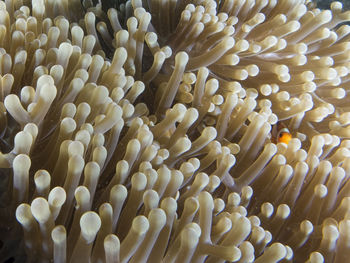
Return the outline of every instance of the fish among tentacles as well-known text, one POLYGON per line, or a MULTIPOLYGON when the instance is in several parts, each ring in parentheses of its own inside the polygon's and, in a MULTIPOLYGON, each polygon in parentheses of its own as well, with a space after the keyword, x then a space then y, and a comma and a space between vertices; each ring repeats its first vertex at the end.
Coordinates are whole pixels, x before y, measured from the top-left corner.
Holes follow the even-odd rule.
POLYGON ((292 135, 288 129, 286 125, 281 122, 277 122, 276 124, 272 126, 271 135, 271 142, 275 143, 275 144, 279 143, 283 143, 288 144, 292 138, 292 135))

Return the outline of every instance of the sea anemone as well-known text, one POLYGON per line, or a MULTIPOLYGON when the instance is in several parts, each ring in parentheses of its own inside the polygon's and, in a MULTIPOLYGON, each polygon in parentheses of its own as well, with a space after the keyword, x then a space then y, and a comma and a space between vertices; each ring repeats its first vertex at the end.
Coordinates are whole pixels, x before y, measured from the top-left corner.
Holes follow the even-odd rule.
POLYGON ((0 257, 8 262, 238 262, 345 262, 350 255, 350 111, 348 107, 350 60, 349 25, 350 11, 343 11, 341 2, 333 2, 328 10, 318 9, 313 2, 301 0, 156 1, 54 1, 35 0, 31 1, 0 1, 0 188, 0 225, 1 233, 0 257), (292 138, 288 143, 274 140, 272 128, 283 123, 292 138))

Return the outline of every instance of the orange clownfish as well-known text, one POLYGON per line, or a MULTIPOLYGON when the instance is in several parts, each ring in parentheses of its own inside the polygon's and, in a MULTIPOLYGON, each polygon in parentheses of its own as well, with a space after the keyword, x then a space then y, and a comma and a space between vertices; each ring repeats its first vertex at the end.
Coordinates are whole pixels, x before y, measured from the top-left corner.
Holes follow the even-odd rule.
POLYGON ((292 135, 288 129, 286 125, 281 122, 278 122, 274 125, 273 126, 271 132, 271 142, 275 143, 275 144, 279 143, 283 143, 288 144, 292 138, 292 135))

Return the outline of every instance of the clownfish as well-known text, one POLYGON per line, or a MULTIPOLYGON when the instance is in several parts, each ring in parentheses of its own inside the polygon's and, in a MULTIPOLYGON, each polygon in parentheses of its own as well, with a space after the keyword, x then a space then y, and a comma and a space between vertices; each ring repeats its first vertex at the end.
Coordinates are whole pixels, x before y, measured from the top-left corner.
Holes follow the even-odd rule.
POLYGON ((288 145, 288 144, 292 138, 292 135, 288 129, 286 125, 281 122, 277 122, 276 124, 272 126, 271 135, 271 142, 276 143, 274 144, 280 143, 284 143, 288 145))

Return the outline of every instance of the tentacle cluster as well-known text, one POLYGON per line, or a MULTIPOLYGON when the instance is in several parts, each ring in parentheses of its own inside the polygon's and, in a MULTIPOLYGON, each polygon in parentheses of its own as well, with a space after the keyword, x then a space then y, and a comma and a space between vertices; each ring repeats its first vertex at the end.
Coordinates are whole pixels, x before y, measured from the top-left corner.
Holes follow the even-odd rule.
POLYGON ((343 23, 350 20, 350 11, 343 11, 341 2, 334 2, 329 10, 318 9, 312 2, 301 0, 266 0, 126 1, 88 1, 10 0, 0 2, 0 226, 1 233, 0 258, 21 262, 240 262, 346 262, 350 255, 350 117, 348 108, 350 27, 343 23), (283 121, 294 137, 289 143, 272 143, 271 127, 283 121))

